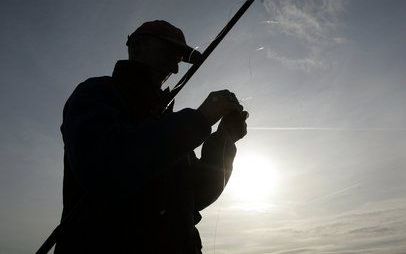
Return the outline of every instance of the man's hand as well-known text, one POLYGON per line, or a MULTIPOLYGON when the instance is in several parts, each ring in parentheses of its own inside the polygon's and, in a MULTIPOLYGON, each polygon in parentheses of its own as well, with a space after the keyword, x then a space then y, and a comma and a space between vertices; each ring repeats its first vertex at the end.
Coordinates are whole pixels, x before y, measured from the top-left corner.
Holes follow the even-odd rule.
POLYGON ((239 103, 234 93, 233 93, 228 90, 221 90, 219 91, 211 92, 204 102, 199 106, 198 110, 205 116, 211 127, 213 125, 223 117, 234 111, 242 112, 243 108, 239 103))
POLYGON ((245 122, 248 117, 248 112, 246 111, 233 111, 227 115, 222 118, 217 130, 220 134, 221 133, 227 137, 234 143, 244 137, 247 133, 247 126, 246 122, 245 122))

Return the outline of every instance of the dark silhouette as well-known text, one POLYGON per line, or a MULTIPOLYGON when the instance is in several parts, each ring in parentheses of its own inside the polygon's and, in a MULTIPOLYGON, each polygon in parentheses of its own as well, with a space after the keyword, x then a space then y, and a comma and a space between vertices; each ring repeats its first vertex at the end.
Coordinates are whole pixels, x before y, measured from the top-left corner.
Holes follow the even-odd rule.
POLYGON ((65 146, 62 220, 69 218, 58 233, 55 253, 201 253, 201 241, 195 225, 201 220, 200 211, 208 206, 218 198, 230 176, 236 151, 235 142, 245 136, 247 112, 243 110, 235 95, 227 90, 212 92, 197 110, 188 108, 175 112, 167 110, 162 114, 167 102, 165 98, 168 92, 161 89, 162 84, 171 73, 177 73, 179 61, 193 63, 199 60, 200 53, 187 46, 181 30, 164 21, 146 22, 128 37, 129 60, 119 60, 111 76, 91 78, 78 85, 65 104, 61 129, 65 146), (197 158, 193 150, 203 143, 201 159, 197 158), (216 132, 211 133, 211 127, 221 119, 216 132))

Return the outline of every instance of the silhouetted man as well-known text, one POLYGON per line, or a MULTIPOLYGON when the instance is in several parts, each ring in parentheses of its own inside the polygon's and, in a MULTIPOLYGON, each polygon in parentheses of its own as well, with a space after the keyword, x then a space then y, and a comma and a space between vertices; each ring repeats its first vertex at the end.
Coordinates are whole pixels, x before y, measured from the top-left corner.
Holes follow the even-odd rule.
POLYGON ((118 61, 112 76, 90 78, 78 86, 67 101, 64 109, 61 130, 65 147, 64 165, 63 208, 62 218, 70 217, 58 237, 55 253, 201 253, 201 241, 195 225, 201 220, 200 211, 208 206, 218 198, 230 176, 236 149, 234 143, 246 134, 246 113, 238 102, 234 94, 226 90, 212 92, 197 110, 188 108, 162 115, 165 92, 161 90, 161 85, 171 73, 177 73, 180 60, 191 63, 199 60, 199 53, 187 46, 182 31, 164 21, 146 22, 128 37, 129 60, 118 61), (199 160, 192 151, 203 143, 202 155, 199 160), (222 119, 216 132, 211 133, 211 126, 222 119))

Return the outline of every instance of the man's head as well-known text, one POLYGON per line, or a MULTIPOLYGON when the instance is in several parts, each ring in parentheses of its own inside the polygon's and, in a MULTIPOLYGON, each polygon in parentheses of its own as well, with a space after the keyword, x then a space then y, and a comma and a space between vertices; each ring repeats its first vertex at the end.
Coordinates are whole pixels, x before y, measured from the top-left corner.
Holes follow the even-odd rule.
POLYGON ((182 31, 169 23, 165 21, 156 20, 156 21, 147 22, 143 24, 130 35, 127 42, 129 56, 129 60, 140 62, 148 66, 163 80, 172 73, 178 73, 178 64, 182 61, 190 63, 195 63, 200 61, 201 54, 197 51, 187 45, 182 31))

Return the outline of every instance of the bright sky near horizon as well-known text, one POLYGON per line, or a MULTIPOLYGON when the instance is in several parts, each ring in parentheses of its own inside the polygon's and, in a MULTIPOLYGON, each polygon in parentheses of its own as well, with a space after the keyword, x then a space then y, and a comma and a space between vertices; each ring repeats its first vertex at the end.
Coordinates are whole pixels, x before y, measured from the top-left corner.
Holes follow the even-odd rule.
MULTIPOLYGON (((245 139, 239 142, 235 168, 229 184, 218 201, 203 212, 203 220, 199 225, 205 253, 252 253, 301 254, 342 253, 406 254, 406 49, 406 0, 263 0, 254 4, 179 95, 175 108, 197 107, 211 91, 227 88, 235 92, 251 115, 248 121, 249 132, 245 139)), ((0 44, 0 120, 0 254, 32 253, 58 222, 62 207, 62 165, 63 145, 59 131, 64 103, 77 84, 88 77, 110 75, 117 60, 126 58, 125 37, 143 22, 156 19, 167 20, 183 30, 190 45, 205 48, 244 1, 230 0, 177 0, 119 1, 97 0, 64 2, 47 0, 29 1, 3 0, 0 4, 0 26, 2 33, 0 44)), ((181 66, 181 72, 186 72, 188 65, 181 66)), ((172 84, 177 80, 174 76, 168 81, 172 84)))

